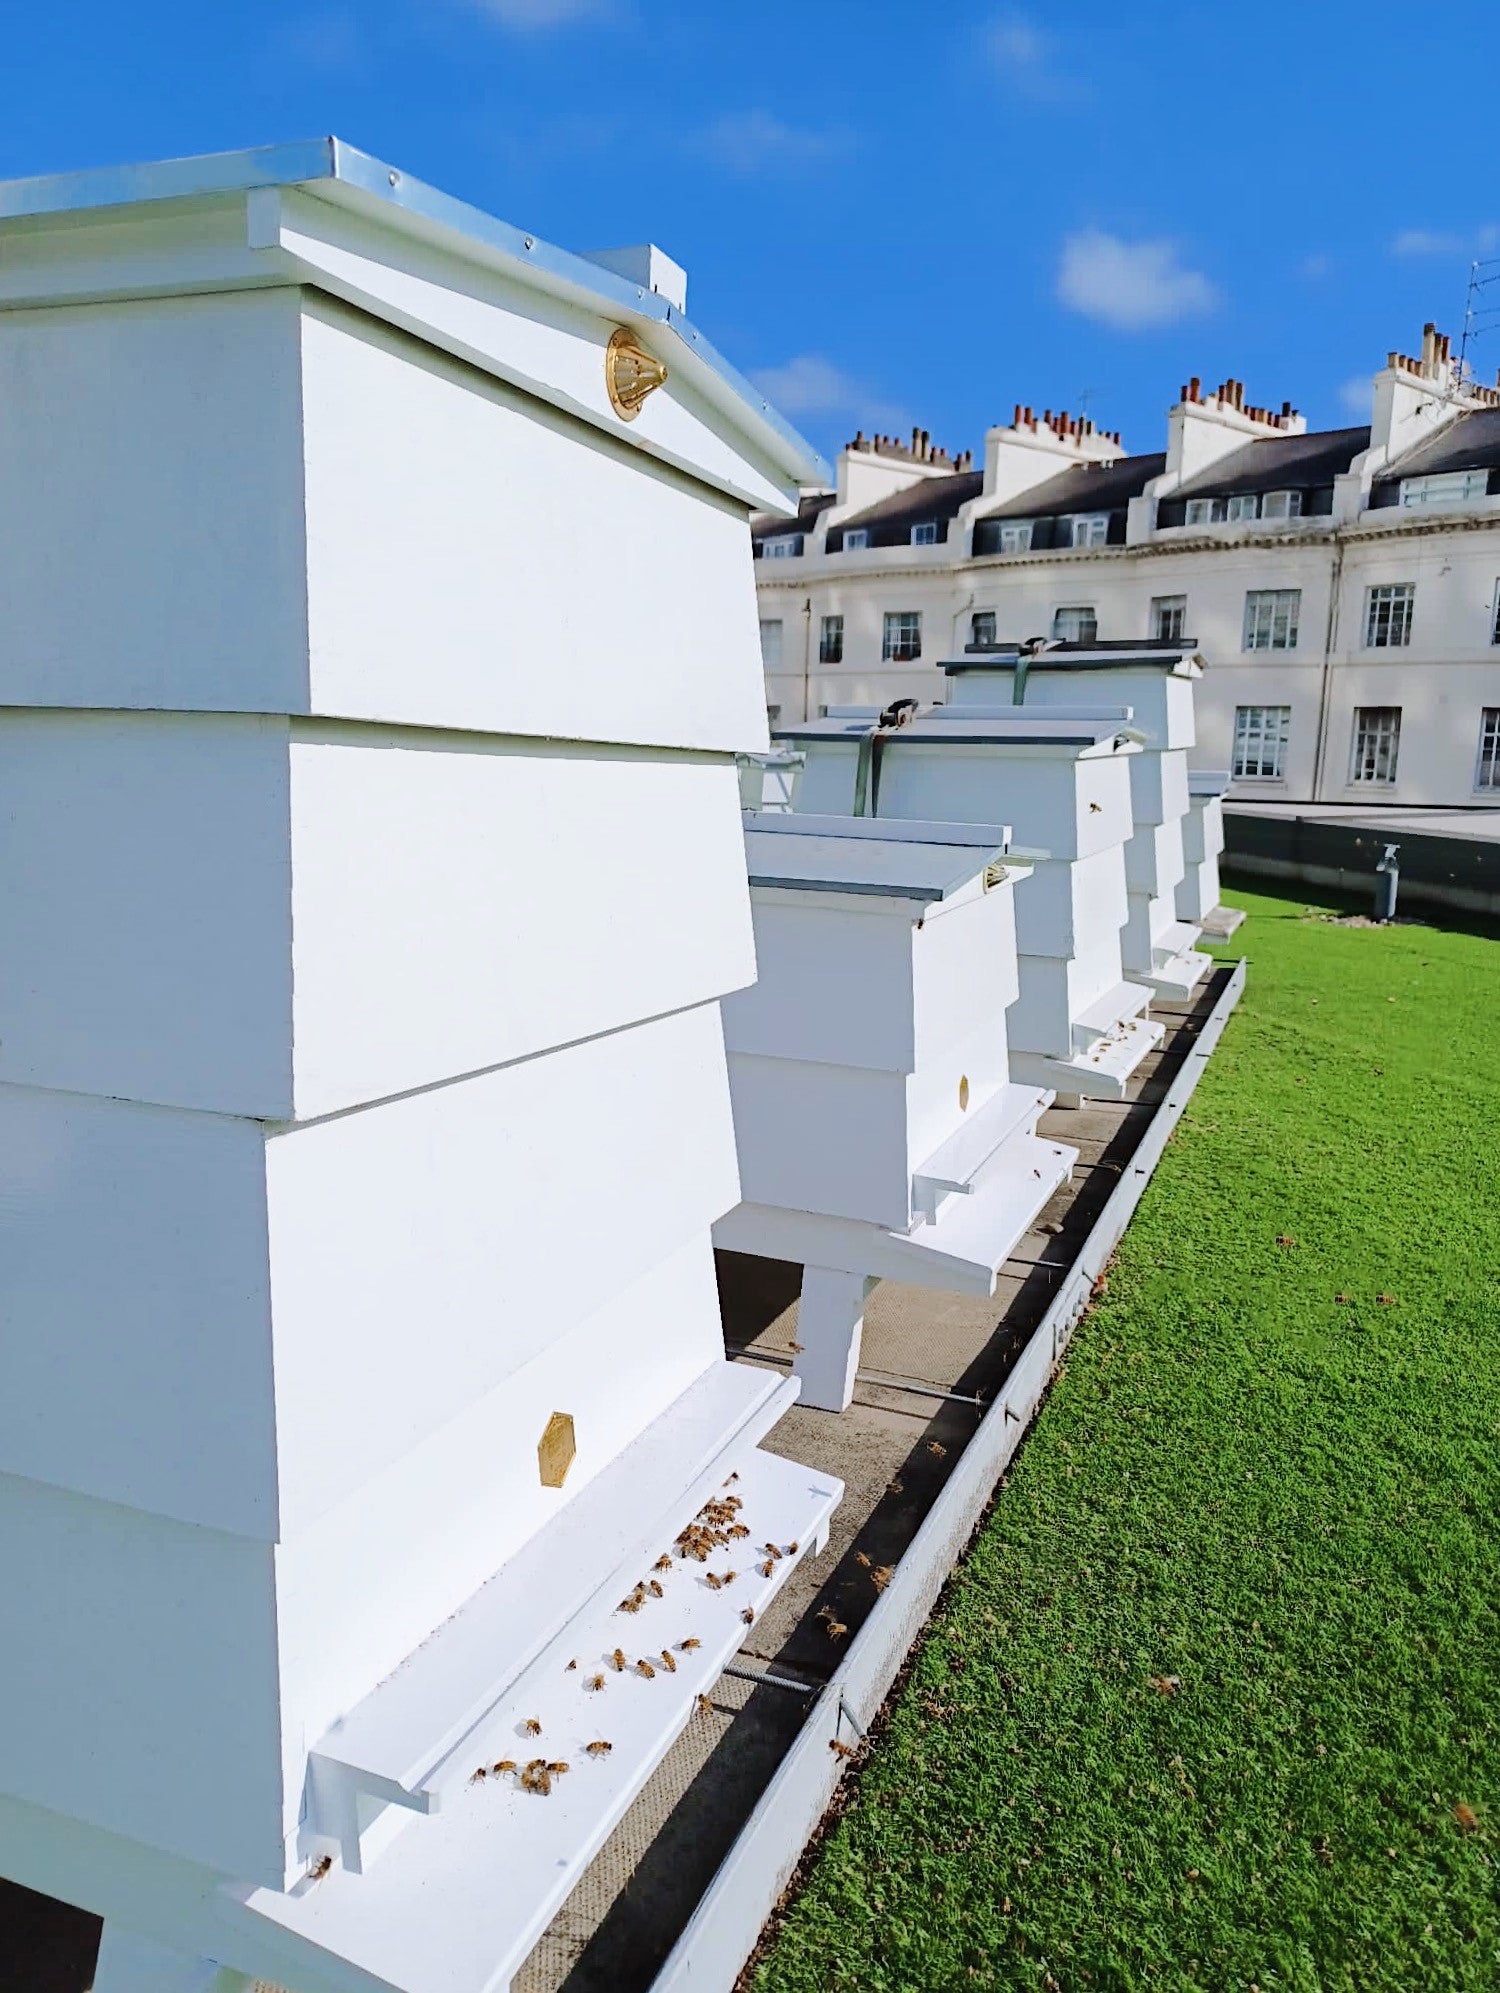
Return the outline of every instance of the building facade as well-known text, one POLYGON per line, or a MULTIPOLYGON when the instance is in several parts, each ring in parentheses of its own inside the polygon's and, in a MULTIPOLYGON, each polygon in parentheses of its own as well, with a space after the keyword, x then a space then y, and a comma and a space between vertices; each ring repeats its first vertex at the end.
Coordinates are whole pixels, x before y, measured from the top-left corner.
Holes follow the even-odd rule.
POLYGON ((839 455, 835 490, 805 493, 796 521, 758 519, 753 526, 767 699, 774 724, 804 720, 831 706, 945 698, 941 661, 988 642, 1033 638, 1193 637, 1210 668, 1199 689, 1197 765, 1231 769, 1235 798, 1500 806, 1500 391, 1463 379, 1444 337, 1428 325, 1418 356, 1393 352, 1372 383, 1369 424, 1313 433, 1289 403, 1274 411, 1248 404, 1234 379, 1207 393, 1192 380, 1169 413, 1165 450, 1137 456, 1086 420, 1017 406, 1012 423, 988 432, 983 468, 933 449, 922 431, 906 442, 860 436, 839 455))

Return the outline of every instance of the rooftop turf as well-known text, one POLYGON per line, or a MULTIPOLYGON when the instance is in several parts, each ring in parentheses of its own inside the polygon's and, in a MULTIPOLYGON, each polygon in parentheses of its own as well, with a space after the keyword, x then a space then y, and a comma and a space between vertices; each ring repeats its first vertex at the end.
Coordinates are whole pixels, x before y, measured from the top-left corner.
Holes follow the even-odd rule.
POLYGON ((1230 949, 1250 956, 1249 987, 1127 1234, 1105 1298, 1079 1329, 1058 1384, 944 1601, 886 1729, 753 1983, 758 1993, 969 1987, 1252 1989, 1265 1993, 1500 1988, 1500 941, 1417 926, 1360 929, 1305 917, 1305 902, 1243 895, 1252 915, 1230 949))

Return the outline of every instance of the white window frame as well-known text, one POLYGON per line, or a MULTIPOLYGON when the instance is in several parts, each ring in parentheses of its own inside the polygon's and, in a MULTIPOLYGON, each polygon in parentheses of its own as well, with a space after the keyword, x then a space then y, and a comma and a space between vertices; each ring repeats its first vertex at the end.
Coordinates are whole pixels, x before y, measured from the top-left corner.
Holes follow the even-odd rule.
POLYGON ((1242 635, 1242 650, 1246 652, 1267 651, 1289 651, 1297 649, 1300 620, 1300 589, 1261 589, 1246 591, 1242 635))
POLYGON ((864 550, 869 546, 868 529, 845 529, 841 548, 846 552, 864 550))
POLYGON ((1363 629, 1364 648, 1409 648, 1414 614, 1415 582, 1374 584, 1367 588, 1363 629))
POLYGON ((1029 520, 1005 521, 1000 524, 1000 552, 1005 553, 1027 552, 1032 548, 1034 521, 1029 520))
POLYGON ((784 655, 784 618, 761 618, 759 624, 762 666, 765 671, 779 670, 782 666, 784 655))
POLYGON ((1481 712, 1481 723, 1474 786, 1476 791, 1487 792, 1500 790, 1500 707, 1484 707, 1481 712))
POLYGON ((1259 495, 1254 493, 1229 495, 1225 502, 1225 519, 1229 522, 1239 522, 1256 519, 1259 515, 1259 495))
POLYGON ((1264 520, 1277 520, 1301 517, 1303 493, 1298 489, 1270 490, 1262 495, 1260 517, 1264 520))
POLYGON ((1351 786, 1390 786, 1396 782, 1398 767, 1402 709, 1398 706, 1354 708, 1349 780, 1351 786))
POLYGON ((1174 594, 1152 598, 1150 605, 1151 637, 1161 641, 1180 641, 1186 633, 1186 594, 1174 594), (1169 620, 1173 626, 1169 628, 1162 626, 1169 620))
POLYGON ((910 530, 910 544, 914 546, 935 545, 938 541, 938 529, 936 521, 922 521, 913 525, 910 530))
POLYGON ((842 662, 844 653, 845 621, 844 615, 840 612, 822 615, 820 620, 818 657, 820 664, 837 664, 842 662), (831 656, 827 654, 831 634, 836 635, 836 654, 831 656), (830 630, 830 625, 836 625, 836 632, 830 630))
POLYGON ((1289 743, 1291 708, 1287 705, 1242 705, 1235 708, 1231 776, 1234 781, 1281 781, 1285 779, 1286 756, 1289 743))
POLYGON ((883 613, 882 636, 882 662, 910 662, 920 658, 922 646, 921 630, 922 618, 920 611, 887 611, 883 613), (911 639, 914 647, 906 648, 904 643, 911 639))
POLYGON ((1225 499, 1220 498, 1189 498, 1185 503, 1184 523, 1190 526, 1224 522, 1226 515, 1225 499))
POLYGON ((970 618, 970 645, 978 645, 982 643, 992 647, 997 640, 998 614, 995 609, 972 611, 970 618), (988 637, 981 637, 978 627, 982 622, 988 625, 988 637))
POLYGON ((799 545, 800 535, 780 535, 762 541, 762 558, 769 559, 796 557, 800 551, 799 545))
POLYGON ((1400 505, 1404 508, 1445 506, 1472 503, 1487 496, 1488 471, 1483 468, 1424 474, 1402 479, 1400 487, 1400 505))
POLYGON ((1054 609, 1051 628, 1054 639, 1065 641, 1088 642, 1096 640, 1098 632, 1097 609, 1091 605, 1063 605, 1054 609), (1086 636, 1081 628, 1066 630, 1058 627, 1064 617, 1086 619, 1091 626, 1086 636))
POLYGON ((1068 545, 1075 548, 1107 545, 1109 521, 1109 513, 1085 513, 1065 516, 1069 531, 1068 545))

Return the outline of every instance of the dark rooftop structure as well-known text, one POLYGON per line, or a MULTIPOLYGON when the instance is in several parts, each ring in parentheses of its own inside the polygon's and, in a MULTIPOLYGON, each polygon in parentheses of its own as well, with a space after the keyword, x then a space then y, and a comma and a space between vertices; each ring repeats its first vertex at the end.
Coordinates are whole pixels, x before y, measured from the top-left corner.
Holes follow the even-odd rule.
POLYGON ((1066 529, 1055 529, 1051 523, 1076 515, 1105 515, 1108 520, 1106 544, 1124 544, 1127 503, 1165 468, 1165 454, 1158 452, 1135 456, 1122 456, 1111 461, 1073 465, 1008 500, 975 521, 973 550, 976 556, 1001 551, 1001 522, 1023 520, 1036 521, 1029 541, 1032 550, 1071 545, 1071 538, 1062 537, 1066 529))
POLYGON ((827 545, 830 552, 841 550, 849 530, 862 530, 868 535, 866 545, 876 547, 910 544, 913 527, 931 522, 936 529, 936 541, 946 541, 952 520, 963 505, 979 495, 983 485, 983 472, 970 470, 920 480, 853 514, 828 534, 827 545))
MULTIPOLYGON (((812 528, 819 514, 834 502, 834 493, 830 491, 805 492, 800 496, 796 516, 792 518, 772 513, 753 514, 750 522, 754 554, 759 559, 765 540, 793 536, 800 542, 812 528)), ((796 550, 799 554, 803 549, 800 543, 796 550)))
POLYGON ((1404 478, 1480 469, 1489 471, 1488 494, 1500 492, 1500 408, 1488 407, 1462 414, 1389 465, 1372 486, 1371 508, 1398 504, 1400 483, 1404 478))

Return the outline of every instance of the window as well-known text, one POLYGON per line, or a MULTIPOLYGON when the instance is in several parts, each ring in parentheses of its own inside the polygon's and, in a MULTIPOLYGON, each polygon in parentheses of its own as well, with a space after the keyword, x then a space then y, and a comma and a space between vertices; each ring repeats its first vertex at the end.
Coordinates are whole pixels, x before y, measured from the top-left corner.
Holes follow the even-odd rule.
POLYGON ((1260 511, 1261 518, 1267 520, 1300 517, 1302 510, 1302 492, 1298 490, 1270 491, 1263 495, 1260 511))
POLYGON ((1224 517, 1229 521, 1254 520, 1258 514, 1258 499, 1256 494, 1237 494, 1227 497, 1224 517))
POLYGON ((1190 526, 1203 524, 1225 519, 1224 501, 1203 498, 1187 499, 1185 506, 1185 523, 1190 526))
POLYGON ((769 559, 793 557, 801 554, 803 547, 803 536, 795 534, 771 537, 762 543, 763 557, 769 559))
POLYGON ((886 661, 904 661, 919 658, 921 653, 921 617, 919 612, 885 612, 883 620, 883 635, 882 658, 886 661))
POLYGON ((1490 640, 1492 644, 1500 644, 1500 579, 1497 579, 1492 609, 1491 628, 1491 635, 1490 640))
POLYGON ((995 645, 997 634, 997 617, 995 611, 976 612, 971 615, 970 632, 970 644, 974 647, 991 647, 995 645))
POLYGON ((1242 648, 1247 651, 1262 650, 1291 650, 1297 645, 1301 590, 1261 590, 1246 592, 1242 648))
POLYGON ((1030 520, 1001 522, 1000 529, 999 549, 1003 554, 1031 550, 1034 522, 1030 520))
POLYGON ((1415 583, 1372 585, 1366 595, 1365 645, 1372 648, 1399 647, 1409 644, 1414 603, 1415 583))
POLYGON ((1094 641, 1097 636, 1097 616, 1093 606, 1071 606, 1058 608, 1053 615, 1052 634, 1054 639, 1087 643, 1094 641))
POLYGON ((1400 503, 1404 507, 1459 504, 1486 496, 1488 485, 1488 472, 1482 468, 1464 471, 1428 474, 1402 479, 1400 489, 1400 503))
POLYGON ((1288 706, 1237 706, 1235 713, 1232 771, 1232 779, 1284 779, 1291 710, 1288 706))
POLYGON ((825 664, 836 664, 842 662, 844 647, 844 618, 842 614, 823 615, 821 620, 819 646, 819 662, 825 664))
POLYGON ((1184 636, 1186 619, 1186 598, 1183 594, 1152 598, 1150 609, 1150 632, 1154 639, 1179 642, 1184 636))
POLYGON ((769 671, 781 668, 783 653, 783 623, 781 619, 762 619, 759 624, 763 668, 769 671))
POLYGON ((1500 789, 1500 707, 1489 707, 1482 710, 1478 759, 1474 788, 1492 790, 1500 789))
POLYGON ((1076 547, 1084 547, 1107 544, 1109 519, 1107 514, 1067 515, 1062 522, 1066 537, 1060 543, 1076 547))
POLYGON ((925 521, 913 525, 910 532, 910 543, 915 546, 937 544, 938 532, 936 521, 925 521))
POLYGON ((847 552, 867 549, 869 544, 868 529, 846 529, 843 538, 843 550, 847 552))
POLYGON ((1399 707, 1364 707, 1354 709, 1354 740, 1350 774, 1350 783, 1393 783, 1396 778, 1401 712, 1399 707))

